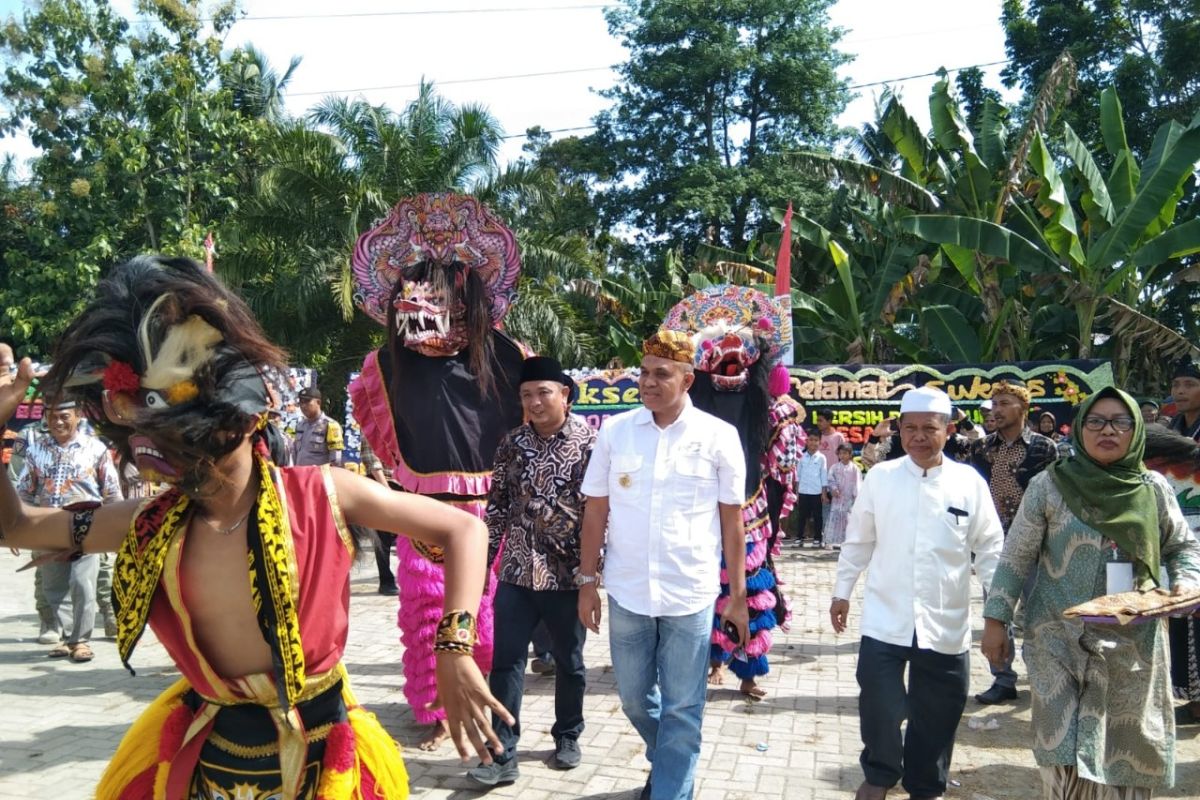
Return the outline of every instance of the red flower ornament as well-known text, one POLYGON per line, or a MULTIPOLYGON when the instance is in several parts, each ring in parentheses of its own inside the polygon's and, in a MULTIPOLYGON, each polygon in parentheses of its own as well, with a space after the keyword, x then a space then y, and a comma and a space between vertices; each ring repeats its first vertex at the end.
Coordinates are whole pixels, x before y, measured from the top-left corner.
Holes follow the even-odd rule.
POLYGON ((138 391, 140 387, 140 377, 130 365, 124 362, 113 360, 105 369, 103 375, 103 387, 111 393, 130 393, 138 391))

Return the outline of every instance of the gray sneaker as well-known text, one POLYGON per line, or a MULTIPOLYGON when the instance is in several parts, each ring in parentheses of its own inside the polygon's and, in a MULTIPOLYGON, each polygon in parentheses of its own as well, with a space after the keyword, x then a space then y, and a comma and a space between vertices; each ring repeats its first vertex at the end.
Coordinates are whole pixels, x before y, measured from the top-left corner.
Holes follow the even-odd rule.
POLYGON ((556 749, 554 755, 548 763, 551 768, 561 770, 567 770, 577 768, 581 762, 581 753, 577 740, 565 737, 561 737, 556 740, 556 749))
POLYGON ((515 757, 504 763, 493 761, 491 765, 480 764, 467 772, 468 779, 482 786, 489 787, 514 783, 519 777, 519 770, 517 760, 515 757))
POLYGON ((50 645, 59 644, 62 640, 62 633, 57 629, 43 624, 40 629, 40 632, 37 640, 39 644, 50 645))

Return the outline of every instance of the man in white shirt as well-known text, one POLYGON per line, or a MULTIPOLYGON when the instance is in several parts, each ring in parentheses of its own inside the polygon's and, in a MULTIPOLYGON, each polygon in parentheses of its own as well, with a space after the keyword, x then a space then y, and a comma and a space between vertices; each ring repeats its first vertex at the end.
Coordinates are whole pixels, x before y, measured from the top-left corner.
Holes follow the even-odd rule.
POLYGON ((867 569, 861 628, 862 637, 856 674, 860 687, 859 714, 864 749, 859 759, 866 779, 855 794, 856 800, 882 800, 898 781, 914 800, 936 800, 944 795, 956 729, 966 702, 969 679, 971 553, 981 585, 990 585, 1004 539, 988 486, 973 468, 943 457, 952 405, 947 394, 933 388, 909 389, 901 401, 900 434, 906 457, 876 465, 867 475, 848 522, 830 613, 835 632, 845 631, 852 591, 860 574, 867 569), (909 724, 902 738, 900 727, 907 715, 909 724), (906 664, 909 670, 907 691, 903 681, 906 664))
POLYGON ((812 539, 815 546, 823 546, 823 532, 824 528, 823 507, 827 498, 829 475, 829 463, 824 454, 819 451, 821 437, 811 433, 805 442, 805 448, 797 463, 797 509, 799 517, 799 544, 803 547, 804 531, 810 519, 813 527, 812 539))
POLYGON ((692 406, 687 391, 693 381, 694 348, 687 334, 661 330, 645 342, 639 385, 644 407, 612 417, 600 428, 581 488, 587 498, 582 531, 582 552, 578 577, 580 619, 591 631, 598 633, 602 606, 596 586, 600 548, 605 545, 604 582, 608 595, 611 654, 623 710, 645 742, 652 770, 640 797, 655 800, 684 800, 692 796, 694 770, 699 756, 714 605, 720 589, 720 557, 723 552, 730 583, 730 601, 721 617, 724 628, 737 642, 749 640, 745 582, 745 549, 741 507, 744 501, 745 461, 735 427, 692 406))

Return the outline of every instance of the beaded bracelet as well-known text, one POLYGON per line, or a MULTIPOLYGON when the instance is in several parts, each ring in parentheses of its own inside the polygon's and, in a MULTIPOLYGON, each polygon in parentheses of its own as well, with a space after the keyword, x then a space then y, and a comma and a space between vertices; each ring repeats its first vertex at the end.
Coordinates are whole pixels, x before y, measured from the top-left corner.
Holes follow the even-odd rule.
POLYGON ((475 616, 469 611, 461 609, 454 609, 444 615, 438 625, 433 648, 435 652, 448 652, 470 655, 473 651, 473 646, 478 640, 475 616))

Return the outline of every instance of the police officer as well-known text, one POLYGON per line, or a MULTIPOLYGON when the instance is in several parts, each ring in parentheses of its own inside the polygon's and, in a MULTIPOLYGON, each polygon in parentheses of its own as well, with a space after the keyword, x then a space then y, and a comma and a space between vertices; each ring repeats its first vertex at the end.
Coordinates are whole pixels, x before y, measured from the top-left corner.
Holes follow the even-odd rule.
POLYGON ((326 464, 342 466, 344 446, 341 425, 322 412, 322 395, 316 385, 302 390, 298 394, 300 412, 303 416, 296 428, 293 445, 293 463, 297 466, 319 465, 326 464))

